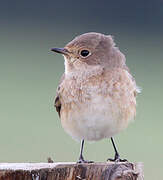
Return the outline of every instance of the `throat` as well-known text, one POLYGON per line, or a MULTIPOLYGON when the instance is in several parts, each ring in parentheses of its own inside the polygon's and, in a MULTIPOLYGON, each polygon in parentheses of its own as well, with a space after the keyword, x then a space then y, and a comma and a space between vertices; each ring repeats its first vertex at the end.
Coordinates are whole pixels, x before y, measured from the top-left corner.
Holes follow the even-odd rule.
POLYGON ((71 77, 79 78, 82 79, 86 79, 93 76, 101 75, 104 71, 104 67, 98 66, 100 65, 96 66, 90 66, 90 67, 87 65, 88 66, 83 68, 82 66, 80 69, 68 71, 70 70, 66 68, 66 65, 65 68, 65 72, 66 76, 71 77))
POLYGON ((65 75, 68 77, 73 77, 83 79, 89 78, 89 77, 98 75, 102 74, 105 68, 103 67, 105 66, 99 65, 89 65, 85 63, 75 59, 68 59, 65 57, 64 56, 65 61, 64 66, 65 64, 65 75))

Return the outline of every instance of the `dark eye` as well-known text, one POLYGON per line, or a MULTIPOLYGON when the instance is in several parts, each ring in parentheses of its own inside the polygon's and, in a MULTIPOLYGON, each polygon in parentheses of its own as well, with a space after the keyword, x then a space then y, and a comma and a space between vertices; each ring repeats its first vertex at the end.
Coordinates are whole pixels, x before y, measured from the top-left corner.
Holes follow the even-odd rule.
POLYGON ((80 53, 82 57, 86 57, 91 53, 87 50, 82 50, 80 53))

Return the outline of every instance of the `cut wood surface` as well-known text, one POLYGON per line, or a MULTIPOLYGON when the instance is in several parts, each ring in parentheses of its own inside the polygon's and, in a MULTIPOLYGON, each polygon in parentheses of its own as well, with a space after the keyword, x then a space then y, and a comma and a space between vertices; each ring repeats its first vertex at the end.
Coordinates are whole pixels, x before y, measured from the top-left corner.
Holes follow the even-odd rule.
POLYGON ((65 163, 62 162, 58 163, 0 163, 0 180, 142 180, 144 179, 143 172, 143 164, 141 163, 131 163, 127 162, 123 163, 118 162, 118 163, 111 162, 101 163, 82 164, 72 163, 65 163))

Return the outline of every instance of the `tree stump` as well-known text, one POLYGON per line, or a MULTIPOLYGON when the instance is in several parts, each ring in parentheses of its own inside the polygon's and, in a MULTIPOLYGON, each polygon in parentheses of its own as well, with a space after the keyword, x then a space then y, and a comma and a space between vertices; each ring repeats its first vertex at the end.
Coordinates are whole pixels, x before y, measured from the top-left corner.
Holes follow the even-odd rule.
POLYGON ((126 162, 122 163, 120 162, 116 163, 112 162, 108 162, 104 163, 79 164, 75 163, 0 163, 0 180, 143 180, 144 178, 143 171, 143 167, 142 163, 132 163, 126 162))

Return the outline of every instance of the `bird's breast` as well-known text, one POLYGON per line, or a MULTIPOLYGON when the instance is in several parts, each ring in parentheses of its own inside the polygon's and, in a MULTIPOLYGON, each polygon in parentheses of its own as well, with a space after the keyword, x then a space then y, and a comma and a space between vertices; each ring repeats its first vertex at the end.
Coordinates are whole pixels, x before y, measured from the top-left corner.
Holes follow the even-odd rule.
POLYGON ((135 98, 131 88, 132 84, 130 81, 126 81, 126 83, 117 82, 112 79, 108 80, 109 78, 106 80, 100 77, 95 77, 91 80, 79 81, 73 80, 69 81, 65 81, 65 88, 61 89, 61 99, 62 103, 61 114, 61 122, 63 127, 70 135, 76 139, 84 139, 92 141, 113 136, 114 135, 127 127, 129 120, 133 118, 135 114, 135 98))

